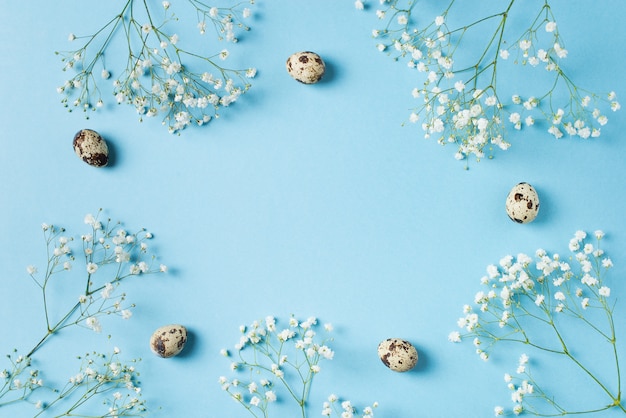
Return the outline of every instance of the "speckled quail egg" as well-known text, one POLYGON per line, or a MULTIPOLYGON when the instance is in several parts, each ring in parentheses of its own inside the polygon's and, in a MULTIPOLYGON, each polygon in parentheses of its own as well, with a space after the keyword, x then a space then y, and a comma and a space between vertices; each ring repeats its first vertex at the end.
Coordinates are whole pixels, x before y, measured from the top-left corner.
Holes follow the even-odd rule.
POLYGON ((107 165, 109 161, 109 152, 107 144, 100 134, 94 130, 86 129, 82 129, 74 135, 73 144, 75 152, 84 162, 92 166, 99 167, 103 167, 107 165))
POLYGON ((150 342, 151 350, 160 357, 167 358, 172 357, 180 353, 183 349, 187 340, 187 329, 181 325, 176 325, 168 325, 158 328, 152 335, 150 342))
POLYGON ((305 84, 314 84, 321 80, 325 72, 325 63, 319 55, 313 52, 307 51, 299 52, 293 54, 287 59, 286 64, 287 72, 296 80, 305 84))
POLYGON ((410 342, 396 338, 391 338, 381 342, 378 347, 378 356, 385 365, 392 370, 398 372, 405 372, 414 368, 418 360, 418 354, 416 349, 410 342))
POLYGON ((538 195, 535 189, 528 183, 522 182, 513 187, 507 197, 505 207, 506 207, 506 211, 510 219, 518 223, 528 223, 534 220, 538 213, 540 204, 538 195))

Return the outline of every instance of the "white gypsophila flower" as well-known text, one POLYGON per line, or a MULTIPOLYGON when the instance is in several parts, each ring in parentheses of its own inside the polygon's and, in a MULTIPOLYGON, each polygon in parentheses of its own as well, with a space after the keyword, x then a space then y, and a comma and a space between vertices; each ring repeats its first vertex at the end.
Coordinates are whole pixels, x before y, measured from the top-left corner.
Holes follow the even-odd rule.
POLYGON ((459 332, 457 331, 452 331, 448 336, 448 341, 456 343, 461 342, 461 336, 459 332))
POLYGON ((554 50, 559 58, 566 58, 568 54, 568 51, 562 47, 559 43, 555 43, 553 47, 555 49, 554 50))
POLYGON ((94 263, 88 263, 86 267, 88 274, 94 274, 98 269, 98 265, 94 263))
POLYGON ((101 297, 104 299, 108 299, 109 297, 110 299, 111 293, 114 289, 114 286, 110 283, 106 283, 104 288, 101 292, 101 297))
POLYGON ((332 360, 334 356, 334 352, 328 347, 325 344, 318 349, 318 354, 326 359, 331 360, 332 360))
POLYGON ((586 232, 582 231, 583 230, 580 230, 576 231, 574 236, 576 240, 580 242, 585 239, 587 235, 586 232))
POLYGON ((96 218, 91 214, 87 214, 84 219, 84 223, 92 226, 95 225, 96 221, 96 218))
POLYGON ((102 328, 99 321, 96 317, 88 317, 85 321, 86 326, 99 334, 102 330, 102 328))
POLYGON ((529 50, 532 45, 532 42, 529 40, 522 40, 519 42, 519 46, 522 51, 526 51, 529 50))

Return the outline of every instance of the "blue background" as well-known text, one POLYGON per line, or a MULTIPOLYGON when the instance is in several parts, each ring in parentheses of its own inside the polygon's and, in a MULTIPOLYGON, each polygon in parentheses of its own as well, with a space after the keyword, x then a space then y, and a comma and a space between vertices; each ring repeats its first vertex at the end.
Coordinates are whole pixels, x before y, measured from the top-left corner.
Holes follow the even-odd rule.
MULTIPOLYGON (((118 2, 77 1, 24 3, 1 0, 0 59, 1 122, 0 181, 0 351, 30 347, 43 330, 39 296, 24 268, 46 262, 40 224, 46 222, 66 227, 77 235, 87 232, 82 217, 104 207, 104 214, 132 228, 146 227, 155 234, 153 246, 172 271, 167 275, 145 277, 123 285, 130 301, 138 305, 130 321, 106 321, 102 335, 78 328, 64 333, 38 354, 38 360, 69 376, 75 368, 74 354, 119 346, 128 357, 141 357, 142 390, 156 417, 244 417, 248 414, 221 391, 217 377, 230 374, 229 363, 218 351, 238 342, 238 326, 272 314, 279 318, 316 316, 335 325, 335 359, 326 365, 313 386, 311 416, 318 416, 324 397, 333 392, 361 406, 379 401, 376 417, 492 417, 494 405, 510 406, 509 393, 502 380, 503 372, 513 371, 523 347, 499 350, 487 364, 478 359, 471 344, 456 345, 446 342, 465 303, 471 302, 487 265, 510 253, 531 252, 538 248, 564 253, 575 230, 607 231, 605 247, 615 263, 611 278, 622 355, 626 354, 624 312, 626 234, 624 168, 626 122, 622 113, 612 113, 600 139, 554 139, 538 127, 511 133, 512 148, 480 163, 471 162, 469 172, 453 158, 454 150, 423 139, 419 125, 402 126, 415 103, 410 90, 420 84, 415 72, 377 51, 370 31, 380 26, 372 11, 356 12, 352 0, 257 0, 250 23, 252 31, 230 49, 232 66, 259 68, 252 89, 215 122, 172 137, 155 119, 139 123, 131 107, 114 107, 85 120, 80 112, 67 113, 54 89, 65 80, 55 50, 66 48, 68 34, 91 30, 118 11, 118 2), (115 154, 113 165, 100 170, 86 165, 72 152, 72 136, 82 128, 95 129, 105 137, 115 154), (503 207, 509 189, 522 180, 533 184, 541 197, 541 210, 535 222, 522 226, 509 221, 503 207), (410 340, 420 351, 420 366, 406 375, 385 369, 375 353, 378 342, 391 336, 410 340), (148 343, 152 330, 169 323, 185 324, 193 335, 183 356, 163 361, 150 353, 148 343), (283 68, 287 56, 301 50, 317 51, 329 64, 328 78, 311 87, 294 82, 283 68)), ((622 0, 586 1, 553 1, 556 18, 570 54, 564 65, 576 81, 597 92, 616 90, 619 99, 626 97, 621 73, 626 64, 623 23, 626 5, 622 0)), ((550 385, 578 398, 588 388, 565 369, 550 385)), ((180 7, 176 12, 194 30, 196 16, 180 7)))

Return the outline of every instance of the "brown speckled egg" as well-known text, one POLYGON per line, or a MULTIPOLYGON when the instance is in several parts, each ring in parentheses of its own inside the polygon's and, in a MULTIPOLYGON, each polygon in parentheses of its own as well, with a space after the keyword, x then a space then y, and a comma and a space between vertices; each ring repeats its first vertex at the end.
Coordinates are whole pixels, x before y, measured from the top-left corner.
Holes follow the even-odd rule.
POLYGON ((167 325, 157 329, 153 334, 150 340, 150 347, 153 352, 160 357, 167 358, 172 357, 178 354, 182 351, 187 340, 187 329, 181 325, 167 325))
POLYGON ((99 167, 103 167, 107 165, 109 160, 109 154, 108 147, 105 141, 99 133, 93 130, 88 129, 84 129, 75 134, 73 141, 73 146, 76 153, 83 161, 92 166, 99 167))
POLYGON ((518 223, 528 223, 534 220, 538 213, 540 204, 538 195, 534 188, 530 184, 522 182, 513 187, 507 197, 505 207, 506 207, 506 211, 510 219, 518 223))
POLYGON ((378 347, 378 356, 385 365, 392 370, 398 372, 405 372, 414 368, 418 360, 418 354, 416 349, 410 342, 396 338, 391 338, 381 342, 378 347))
POLYGON ((325 63, 319 55, 313 52, 307 51, 295 53, 288 58, 286 64, 287 72, 296 80, 305 84, 313 84, 318 82, 323 76, 325 72, 325 63))

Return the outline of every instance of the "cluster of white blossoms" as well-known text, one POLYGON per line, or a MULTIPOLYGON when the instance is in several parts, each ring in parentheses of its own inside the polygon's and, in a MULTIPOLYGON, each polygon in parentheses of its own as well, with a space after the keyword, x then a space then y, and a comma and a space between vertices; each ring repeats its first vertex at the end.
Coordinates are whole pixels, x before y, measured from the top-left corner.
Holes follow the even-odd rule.
POLYGON ((115 348, 109 356, 95 353, 84 356, 80 370, 69 378, 67 384, 60 389, 45 385, 39 375, 41 370, 30 367, 33 357, 43 347, 45 342, 58 335, 59 331, 74 326, 82 326, 97 332, 102 332, 101 316, 116 315, 128 320, 132 315, 130 310, 134 305, 125 305, 126 295, 118 292, 120 286, 127 278, 141 274, 163 273, 168 270, 164 264, 155 265, 156 256, 149 254, 148 240, 152 239, 152 234, 143 229, 135 233, 128 232, 120 222, 99 221, 100 210, 96 216, 89 214, 85 216, 84 222, 89 228, 89 232, 80 236, 82 250, 71 249, 74 239, 65 229, 46 223, 42 224, 46 246, 47 259, 41 273, 35 265, 29 265, 26 269, 27 273, 41 291, 46 332, 26 355, 17 355, 17 350, 7 356, 10 366, 0 371, 0 406, 5 407, 26 402, 41 410, 35 417, 46 411, 55 416, 83 416, 87 407, 91 416, 100 417, 142 416, 146 411, 136 379, 135 360, 125 363, 119 360, 120 349, 115 348), (74 286, 79 295, 76 302, 66 307, 65 314, 58 302, 51 310, 53 290, 59 282, 59 274, 78 276, 79 280, 65 280, 63 287, 74 286), (50 389, 36 403, 32 399, 36 390, 38 397, 42 387, 50 389), (85 262, 83 268, 74 268, 76 264, 85 262), (93 412, 104 407, 100 413, 93 412))
MULTIPOLYGON (((333 360, 335 353, 327 344, 332 339, 327 335, 320 339, 318 321, 315 316, 301 321, 292 316, 285 326, 281 326, 274 316, 268 316, 264 319, 254 322, 248 326, 240 326, 241 337, 234 347, 238 359, 230 363, 230 369, 239 376, 230 379, 222 375, 218 380, 222 389, 254 416, 262 416, 267 418, 270 414, 269 405, 277 401, 293 405, 294 415, 307 417, 308 398, 314 378, 321 370, 320 362, 333 360), (240 378, 241 372, 256 379, 252 380, 240 378)), ((339 413, 341 418, 349 418, 358 416, 350 402, 342 404, 343 410, 339 413)), ((333 412, 332 403, 338 399, 333 396, 324 404, 323 415, 330 416, 333 412)), ((369 418, 373 416, 372 407, 366 407, 362 418, 369 418)), ((324 333, 329 335, 333 330, 333 326, 327 323, 323 325, 324 333)), ((221 355, 231 358, 231 353, 226 349, 221 349, 221 355)))
MULTIPOLYGON (((300 409, 304 411, 309 388, 315 375, 321 371, 320 360, 333 360, 334 352, 325 343, 329 340, 317 341, 317 319, 313 316, 302 322, 291 316, 287 327, 279 329, 276 320, 272 315, 263 320, 254 322, 249 326, 240 326, 241 337, 235 346, 239 359, 231 364, 231 371, 253 371, 260 377, 259 381, 246 381, 236 378, 230 380, 223 376, 218 379, 222 389, 252 413, 260 412, 267 416, 268 405, 278 399, 275 382, 280 383, 297 404, 300 409), (302 387, 292 387, 295 383, 302 387)), ((332 331, 332 324, 327 324, 323 326, 327 333, 332 331)), ((224 349, 221 355, 230 356, 229 352, 224 349)))
MULTIPOLYGON (((514 381, 514 377, 510 373, 505 373, 504 380, 508 388, 511 392, 511 399, 514 405, 512 409, 513 414, 519 415, 525 410, 522 404, 525 396, 535 394, 535 387, 526 379, 517 379, 521 381, 517 386, 514 381)), ((519 359, 516 373, 519 375, 526 373, 529 358, 526 354, 522 354, 519 359)), ((494 409, 495 416, 500 416, 505 415, 506 411, 502 406, 496 406, 494 409)))
POLYGON ((73 251, 70 246, 74 239, 66 234, 66 230, 46 223, 42 224, 47 250, 48 258, 45 264, 46 268, 41 274, 35 265, 29 265, 25 270, 41 291, 47 332, 35 347, 29 352, 28 357, 38 350, 44 342, 62 329, 76 325, 83 326, 97 332, 102 332, 101 317, 113 315, 128 319, 132 316, 133 304, 126 303, 126 294, 119 291, 120 284, 130 277, 143 274, 166 273, 167 265, 156 263, 157 256, 149 253, 148 241, 152 238, 152 234, 144 229, 132 233, 123 228, 119 222, 114 223, 109 219, 104 223, 98 219, 99 212, 96 217, 91 214, 85 215, 84 222, 90 228, 89 232, 80 236, 82 247, 80 252, 73 251), (51 316, 48 307, 50 290, 57 281, 55 277, 60 274, 83 276, 81 280, 75 282, 78 295, 75 305, 68 307, 67 315, 61 315, 57 318, 51 316), (75 270, 74 265, 79 262, 85 266, 75 270))
MULTIPOLYGON (((17 354, 17 349, 5 356, 10 366, 0 370, 0 405, 7 405, 16 403, 34 397, 33 393, 41 388, 45 387, 43 381, 40 377, 40 370, 36 369, 32 366, 31 358, 26 356, 17 354)), ((44 404, 40 401, 35 403, 35 408, 40 409, 44 404)))
MULTIPOLYGON (((591 379, 594 384, 599 384, 611 398, 605 409, 618 406, 619 395, 611 392, 586 366, 588 361, 592 361, 600 348, 596 345, 590 360, 582 355, 584 346, 569 347, 577 341, 565 338, 569 329, 585 330, 598 336, 599 340, 609 344, 607 352, 618 363, 611 291, 604 278, 606 272, 614 266, 612 261, 598 245, 604 237, 604 231, 598 230, 591 234, 596 243, 589 242, 587 232, 577 231, 569 242, 568 247, 572 254, 566 258, 538 249, 533 257, 523 254, 504 256, 499 263, 487 266, 487 274, 480 279, 484 289, 475 294, 473 304, 466 304, 457 324, 461 331, 452 331, 448 337, 450 342, 460 342, 466 339, 472 340, 477 354, 486 361, 496 345, 518 343, 545 353, 551 353, 569 359, 574 367, 582 369, 591 379), (597 312, 606 313, 598 317, 597 312)), ((541 386, 545 389, 548 385, 537 385, 526 368, 528 357, 524 354, 520 359, 516 373, 521 376, 517 385, 512 382, 510 375, 506 375, 507 384, 512 391, 513 413, 518 414, 524 411, 532 413, 545 413, 544 407, 555 409, 564 416, 567 408, 562 406, 545 393, 536 389, 541 386), (528 402, 528 394, 534 394, 528 402)), ((496 407, 496 415, 505 414, 503 407, 496 407)))
MULTIPOLYGON (((213 26, 219 40, 225 40, 228 42, 237 43, 238 41, 236 30, 238 29, 247 31, 251 30, 244 20, 252 16, 251 8, 243 7, 244 4, 254 4, 256 0, 245 0, 229 7, 223 7, 209 6, 201 1, 195 0, 188 0, 196 9, 199 18, 198 27, 200 34, 205 35, 208 24, 213 26)), ((171 3, 166 0, 163 4, 164 9, 169 9, 171 3)))
POLYGON ((359 413, 350 400, 344 400, 339 403, 339 399, 335 394, 331 394, 323 405, 322 416, 330 417, 334 414, 341 418, 373 418, 374 414, 373 410, 378 407, 378 403, 374 402, 371 406, 367 406, 363 408, 362 413, 359 413), (336 407, 338 403, 341 407, 336 407))
MULTIPOLYGON (((165 23, 171 23, 176 21, 168 1, 161 3, 166 15, 162 22, 155 22, 152 17, 161 13, 151 13, 147 2, 137 7, 131 0, 118 15, 93 35, 79 37, 71 33, 68 39, 72 42, 84 40, 81 47, 75 50, 61 53, 65 71, 77 71, 56 90, 63 95, 62 103, 70 110, 79 108, 86 112, 103 107, 108 103, 103 97, 104 84, 113 78, 111 95, 114 103, 131 105, 140 116, 140 121, 145 117, 161 117, 171 133, 178 132, 193 124, 202 125, 219 116, 219 111, 237 101, 250 87, 249 79, 256 75, 256 69, 230 69, 221 64, 230 54, 227 48, 210 55, 185 49, 178 34, 165 33, 165 23), (116 71, 107 67, 104 60, 106 50, 117 31, 125 32, 129 57, 124 70, 116 71)), ((195 9, 199 18, 198 26, 201 34, 205 33, 208 21, 214 26, 219 39, 237 43, 236 30, 250 30, 241 20, 251 16, 250 8, 244 7, 245 2, 226 8, 210 7, 197 0, 187 0, 195 9)))
POLYGON ((128 319, 132 316, 133 303, 125 306, 126 294, 117 292, 119 285, 125 278, 141 274, 166 273, 168 268, 163 264, 155 265, 156 256, 148 254, 149 247, 148 242, 154 236, 144 228, 132 234, 122 227, 120 223, 111 223, 110 218, 105 225, 95 216, 89 214, 85 216, 84 223, 91 227, 91 232, 81 236, 88 280, 85 292, 79 295, 77 315, 73 323, 80 323, 84 320, 85 326, 96 332, 102 332, 102 327, 98 317, 113 315, 128 319))
MULTIPOLYGON (((378 18, 387 22, 385 28, 373 30, 372 34, 378 41, 377 48, 397 59, 407 59, 407 65, 422 74, 423 85, 412 90, 413 97, 423 101, 409 116, 409 122, 421 124, 425 138, 435 138, 441 145, 454 144, 458 147, 454 158, 463 159, 471 155, 481 160, 487 151, 496 148, 507 150, 511 145, 507 138, 508 127, 518 130, 525 126, 535 125, 536 121, 547 121, 547 131, 558 139, 566 134, 586 139, 599 136, 609 117, 600 109, 604 104, 613 111, 621 109, 614 92, 601 96, 586 91, 577 86, 564 72, 560 62, 569 54, 564 47, 549 2, 545 1, 538 12, 529 17, 530 27, 520 35, 511 34, 507 29, 507 22, 511 17, 514 0, 502 11, 488 14, 485 18, 455 27, 448 26, 448 17, 453 11, 454 0, 450 2, 440 15, 429 21, 423 21, 423 16, 414 14, 415 0, 379 0, 380 8, 375 12, 378 18), (500 80, 498 71, 509 61, 531 68, 544 68, 551 80, 549 89, 532 94, 533 84, 525 84, 527 91, 510 95, 501 91, 505 89, 500 80), (465 44, 464 39, 473 31, 493 34, 484 37, 485 45, 471 44, 473 55, 456 60, 465 44), (553 100, 553 95, 561 91, 569 92, 570 98, 560 108, 553 100), (508 43, 505 38, 514 38, 514 42, 508 43)), ((355 2, 356 9, 365 9, 361 0, 355 2)), ((544 76, 533 74, 535 78, 544 76)))
POLYGON ((92 417, 131 417, 143 416, 147 410, 146 403, 142 398, 141 388, 138 384, 138 372, 134 366, 139 360, 134 359, 124 363, 120 358, 121 351, 116 346, 111 354, 102 354, 95 352, 89 353, 79 357, 81 361, 80 369, 68 379, 68 384, 62 389, 56 391, 56 399, 44 402, 42 408, 51 412, 63 414, 57 416, 81 416, 89 410, 92 417), (70 395, 80 394, 79 398, 75 399, 70 395), (99 409, 98 415, 92 415, 99 409))

